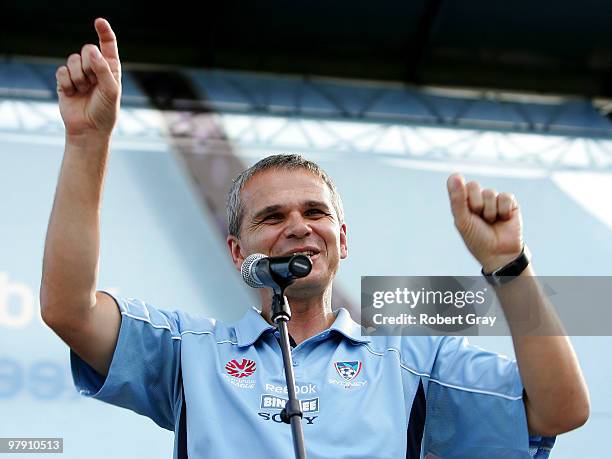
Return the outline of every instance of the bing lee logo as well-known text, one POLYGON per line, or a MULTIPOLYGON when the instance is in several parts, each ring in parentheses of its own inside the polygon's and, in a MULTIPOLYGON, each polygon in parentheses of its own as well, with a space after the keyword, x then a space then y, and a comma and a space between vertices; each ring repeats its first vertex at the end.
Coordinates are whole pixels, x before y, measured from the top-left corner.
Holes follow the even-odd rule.
POLYGON ((225 368, 228 374, 229 375, 236 378, 242 378, 250 376, 255 372, 256 368, 256 363, 253 361, 248 359, 244 359, 239 363, 235 358, 226 364, 225 368))
MULTIPOLYGON (((258 415, 264 420, 279 423, 284 422, 280 412, 287 405, 287 399, 273 395, 267 394, 262 394, 260 408, 267 410, 272 410, 276 411, 275 413, 263 412, 259 412, 258 415)), ((302 417, 305 422, 305 425, 312 425, 318 417, 318 415, 314 415, 319 412, 319 397, 308 399, 300 399, 299 401, 303 415, 302 417)), ((301 387, 315 387, 311 383, 310 385, 301 387)), ((267 384, 266 389, 274 386, 267 384)))

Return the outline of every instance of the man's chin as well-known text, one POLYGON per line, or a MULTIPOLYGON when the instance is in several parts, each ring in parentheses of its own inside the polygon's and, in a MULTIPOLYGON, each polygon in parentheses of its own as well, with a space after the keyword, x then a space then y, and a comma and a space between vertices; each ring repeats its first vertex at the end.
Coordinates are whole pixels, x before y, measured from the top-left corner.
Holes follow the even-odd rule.
POLYGON ((318 296, 323 295, 326 289, 326 285, 322 282, 314 279, 304 278, 297 280, 285 290, 285 295, 289 297, 305 298, 318 296))

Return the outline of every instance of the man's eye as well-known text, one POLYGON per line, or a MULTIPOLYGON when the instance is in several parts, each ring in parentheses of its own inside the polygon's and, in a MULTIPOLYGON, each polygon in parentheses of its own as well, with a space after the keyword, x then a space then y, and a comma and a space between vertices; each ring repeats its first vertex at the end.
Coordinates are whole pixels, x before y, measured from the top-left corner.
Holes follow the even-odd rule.
POLYGON ((271 214, 263 218, 264 221, 271 220, 277 220, 283 217, 279 214, 271 214))
POLYGON ((306 212, 307 214, 308 215, 325 215, 326 213, 319 209, 310 209, 306 212))

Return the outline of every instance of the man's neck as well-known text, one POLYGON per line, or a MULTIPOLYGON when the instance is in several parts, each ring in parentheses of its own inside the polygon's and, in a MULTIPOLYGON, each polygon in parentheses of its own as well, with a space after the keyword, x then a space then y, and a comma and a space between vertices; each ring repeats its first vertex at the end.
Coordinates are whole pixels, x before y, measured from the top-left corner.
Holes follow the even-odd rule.
MULTIPOLYGON (((302 298, 287 297, 291 312, 291 319, 288 324, 289 333, 297 345, 309 338, 316 335, 329 328, 333 323, 335 319, 335 315, 331 310, 331 295, 323 294, 325 295, 315 298, 300 299, 302 298)), ((266 295, 262 307, 262 316, 271 324, 271 296, 266 295)))

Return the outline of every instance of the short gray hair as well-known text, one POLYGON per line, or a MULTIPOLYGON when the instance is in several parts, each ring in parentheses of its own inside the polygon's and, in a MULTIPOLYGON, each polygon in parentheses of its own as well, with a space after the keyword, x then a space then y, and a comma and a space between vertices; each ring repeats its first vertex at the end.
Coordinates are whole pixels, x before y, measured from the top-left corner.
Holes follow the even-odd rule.
POLYGON ((230 235, 240 237, 241 226, 245 210, 241 198, 241 192, 248 180, 259 172, 271 169, 287 170, 304 169, 312 173, 322 179, 328 187, 331 193, 332 204, 337 215, 340 225, 344 224, 344 214, 342 202, 339 194, 335 185, 327 173, 317 164, 297 154, 280 154, 269 156, 261 160, 238 175, 234 181, 228 194, 227 205, 228 230, 230 235))

